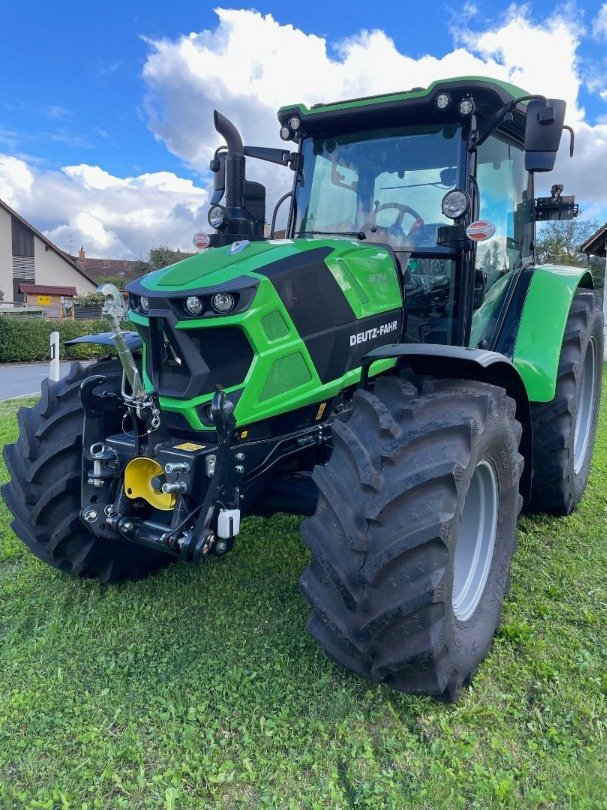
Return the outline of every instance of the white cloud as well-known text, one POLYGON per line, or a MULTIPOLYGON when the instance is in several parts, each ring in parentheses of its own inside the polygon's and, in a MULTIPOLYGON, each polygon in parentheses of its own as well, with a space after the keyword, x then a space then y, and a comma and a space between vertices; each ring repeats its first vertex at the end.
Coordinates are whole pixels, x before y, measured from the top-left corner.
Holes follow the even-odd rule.
POLYGON ((16 207, 21 196, 30 196, 34 182, 34 175, 32 171, 24 161, 14 157, 0 154, 0 197, 11 206, 16 207))
POLYGON ((552 182, 564 183, 566 194, 575 194, 581 210, 580 216, 585 218, 589 217, 588 211, 593 210, 592 218, 605 219, 605 184, 603 167, 607 166, 607 123, 590 126, 584 122, 576 126, 574 158, 569 158, 569 139, 567 131, 563 135, 554 174, 540 176, 540 186, 546 190, 552 182))
MULTIPOLYGON (((152 131, 172 152, 201 173, 205 170, 214 149, 222 142, 211 123, 214 106, 234 121, 248 144, 278 145, 276 110, 284 104, 300 100, 305 104, 400 90, 408 86, 426 86, 435 79, 466 75, 483 75, 512 82, 526 90, 567 100, 567 122, 579 129, 575 162, 559 156, 559 165, 580 199, 596 200, 604 193, 603 181, 595 166, 604 136, 603 130, 584 123, 584 112, 578 102, 581 80, 577 52, 583 29, 574 11, 568 5, 538 25, 530 21, 526 7, 511 6, 503 18, 487 30, 470 30, 469 25, 477 9, 467 2, 452 32, 456 48, 440 56, 426 54, 416 59, 399 52, 392 40, 383 31, 364 31, 339 43, 328 43, 325 39, 276 22, 271 15, 263 15, 255 11, 217 9, 218 27, 170 40, 147 40, 151 50, 142 72, 147 86, 145 105, 152 131)), ((268 184, 271 201, 287 188, 290 174, 249 161, 248 173, 268 184)))
POLYGON ((577 100, 580 84, 578 62, 576 53, 582 30, 577 19, 556 14, 539 25, 532 24, 528 19, 524 10, 512 6, 502 26, 482 32, 463 31, 460 35, 461 42, 486 61, 486 73, 496 78, 504 78, 516 85, 535 93, 540 93, 550 97, 564 99, 567 103, 567 120, 573 125, 583 118, 583 110, 578 109, 577 100), (495 71, 496 62, 506 72, 500 76, 495 71))
POLYGON ((601 7, 597 15, 592 22, 592 31, 595 38, 599 40, 607 40, 607 3, 604 3, 601 7))
MULTIPOLYGON (((468 0, 451 31, 455 45, 450 52, 414 58, 400 51, 385 32, 372 29, 336 43, 276 21, 273 17, 249 10, 218 9, 216 27, 171 39, 146 40, 150 51, 142 72, 146 88, 144 105, 151 133, 171 151, 208 181, 208 161, 221 141, 213 126, 212 112, 215 107, 235 122, 248 144, 285 146, 278 136, 277 108, 288 102, 314 103, 425 86, 436 79, 465 75, 483 75, 512 82, 530 91, 567 100, 567 121, 577 129, 576 159, 568 160, 565 136, 553 181, 565 182, 567 191, 576 194, 583 207, 600 205, 605 185, 598 167, 607 161, 607 126, 600 120, 595 127, 586 122, 578 98, 582 81, 577 52, 584 29, 568 5, 538 25, 531 21, 527 7, 511 6, 501 19, 493 20, 490 28, 482 30, 475 4, 468 0)), ((68 234, 85 244, 88 253, 109 256, 146 254, 150 247, 163 242, 186 249, 194 231, 205 226, 207 192, 170 172, 158 172, 125 178, 114 177, 98 165, 67 166, 60 172, 45 171, 30 161, 0 157, 0 194, 65 247, 68 234)), ((277 196, 287 190, 293 178, 288 170, 250 159, 247 173, 269 186, 268 215, 277 196)), ((607 25, 607 3, 592 24, 595 37, 601 35, 603 22, 607 25)))
POLYGON ((82 165, 65 167, 62 171, 51 171, 28 165, 22 160, 0 154, 0 196, 34 224, 41 228, 60 247, 78 249, 82 243, 89 256, 120 258, 135 258, 147 255, 150 248, 162 244, 185 250, 190 249, 192 236, 204 220, 207 192, 187 180, 168 172, 150 173, 128 178, 116 178, 97 166, 82 165))

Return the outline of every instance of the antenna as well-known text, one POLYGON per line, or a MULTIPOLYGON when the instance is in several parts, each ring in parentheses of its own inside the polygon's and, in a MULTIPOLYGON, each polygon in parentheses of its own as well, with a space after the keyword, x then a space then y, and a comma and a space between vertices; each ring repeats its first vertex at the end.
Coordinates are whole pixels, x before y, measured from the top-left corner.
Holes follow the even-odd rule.
POLYGON ((72 247, 74 240, 72 235, 71 232, 68 236, 68 251, 70 255, 73 255, 72 251, 72 247))

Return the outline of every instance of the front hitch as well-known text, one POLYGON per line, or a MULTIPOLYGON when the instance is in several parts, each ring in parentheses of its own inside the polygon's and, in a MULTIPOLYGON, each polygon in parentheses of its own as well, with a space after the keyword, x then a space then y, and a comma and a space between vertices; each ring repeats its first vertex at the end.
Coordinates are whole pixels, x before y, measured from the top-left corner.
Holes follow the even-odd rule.
POLYGON ((107 435, 103 430, 104 415, 115 409, 116 397, 92 392, 104 379, 93 378, 83 389, 88 437, 98 442, 85 455, 85 466, 92 461, 93 469, 84 470, 82 519, 90 531, 109 539, 121 539, 171 554, 191 563, 199 563, 211 553, 224 554, 230 550, 240 529, 240 493, 245 470, 243 454, 233 448, 235 422, 233 405, 219 389, 212 399, 211 412, 217 431, 217 445, 172 440, 162 441, 152 447, 150 456, 139 456, 137 438, 130 434, 107 435), (142 499, 157 509, 166 509, 167 522, 162 522, 153 514, 144 519, 139 505, 142 499), (163 496, 174 500, 174 506, 168 510, 158 503, 163 496), (139 462, 149 462, 145 469, 139 462), (129 474, 133 464, 139 465, 129 474), (199 503, 202 492, 205 498, 199 503))

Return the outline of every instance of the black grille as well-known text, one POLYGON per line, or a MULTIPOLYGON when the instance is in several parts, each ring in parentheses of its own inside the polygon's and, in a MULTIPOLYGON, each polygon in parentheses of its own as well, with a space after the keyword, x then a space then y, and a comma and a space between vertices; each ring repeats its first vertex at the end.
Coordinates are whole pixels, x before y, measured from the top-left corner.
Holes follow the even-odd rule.
POLYGON ((149 317, 149 329, 138 327, 148 349, 146 369, 156 391, 161 395, 186 399, 213 392, 217 385, 227 388, 243 383, 253 359, 253 351, 243 331, 237 327, 223 327, 182 330, 174 328, 171 318, 149 317))
POLYGON ((253 359, 253 352, 248 340, 242 330, 236 327, 219 327, 187 330, 186 334, 193 344, 196 350, 204 360, 209 369, 209 373, 203 392, 210 392, 215 390, 216 385, 221 385, 224 389, 243 383, 253 359))

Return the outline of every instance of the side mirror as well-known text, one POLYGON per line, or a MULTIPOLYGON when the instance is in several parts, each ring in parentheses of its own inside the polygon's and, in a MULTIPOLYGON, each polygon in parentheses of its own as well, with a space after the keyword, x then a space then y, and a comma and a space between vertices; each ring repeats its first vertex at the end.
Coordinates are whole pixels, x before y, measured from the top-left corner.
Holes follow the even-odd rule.
POLYGON ((538 99, 531 99, 527 106, 527 111, 525 135, 525 170, 532 172, 547 172, 553 170, 563 128, 566 106, 566 101, 555 99, 548 99, 547 104, 538 99))

